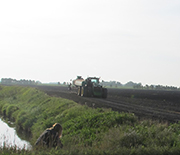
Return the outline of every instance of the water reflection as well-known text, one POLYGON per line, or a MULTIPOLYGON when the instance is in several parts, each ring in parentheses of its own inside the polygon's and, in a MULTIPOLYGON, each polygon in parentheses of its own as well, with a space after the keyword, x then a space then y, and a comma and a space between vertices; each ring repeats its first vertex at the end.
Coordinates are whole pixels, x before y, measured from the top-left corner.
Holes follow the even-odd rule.
POLYGON ((19 149, 23 149, 23 148, 27 150, 27 149, 31 149, 31 147, 30 143, 24 140, 21 140, 18 136, 15 129, 13 127, 9 127, 6 123, 1 120, 1 117, 0 120, 0 147, 3 147, 5 145, 8 147, 15 147, 19 149))

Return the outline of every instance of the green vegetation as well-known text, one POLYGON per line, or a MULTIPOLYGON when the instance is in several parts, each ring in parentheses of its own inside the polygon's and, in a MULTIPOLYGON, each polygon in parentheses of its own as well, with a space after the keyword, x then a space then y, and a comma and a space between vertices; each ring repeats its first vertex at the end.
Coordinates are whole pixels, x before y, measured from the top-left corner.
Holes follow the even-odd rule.
POLYGON ((32 136, 30 140, 31 144, 33 145, 38 137, 45 129, 50 127, 57 122, 63 126, 63 133, 62 142, 64 145, 63 149, 54 149, 46 150, 34 148, 31 150, 17 150, 17 148, 0 148, 0 154, 5 155, 12 154, 17 155, 21 154, 34 155, 50 155, 63 154, 65 155, 70 154, 74 155, 85 154, 93 155, 102 154, 131 154, 135 155, 154 154, 180 154, 180 124, 173 124, 169 125, 165 123, 163 124, 149 120, 139 121, 136 116, 130 113, 121 113, 115 112, 110 109, 93 109, 89 107, 80 105, 70 100, 52 97, 37 89, 29 87, 11 86, 0 86, 0 114, 6 116, 11 120, 15 122, 17 128, 27 132, 31 132, 32 136))

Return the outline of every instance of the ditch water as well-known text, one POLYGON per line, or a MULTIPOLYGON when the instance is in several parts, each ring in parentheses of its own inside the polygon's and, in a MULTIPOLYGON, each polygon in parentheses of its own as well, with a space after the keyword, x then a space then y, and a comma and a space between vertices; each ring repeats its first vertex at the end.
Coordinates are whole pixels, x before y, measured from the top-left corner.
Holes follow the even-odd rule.
POLYGON ((24 140, 23 140, 18 136, 14 127, 11 127, 0 118, 0 145, 1 149, 4 145, 7 147, 16 147, 18 149, 23 149, 30 150, 32 147, 28 141, 24 140))

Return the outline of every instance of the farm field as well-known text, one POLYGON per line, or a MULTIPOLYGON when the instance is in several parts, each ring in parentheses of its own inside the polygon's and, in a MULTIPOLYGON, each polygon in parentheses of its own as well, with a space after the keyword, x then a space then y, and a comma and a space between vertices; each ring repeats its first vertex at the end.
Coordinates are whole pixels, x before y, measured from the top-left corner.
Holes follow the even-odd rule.
POLYGON ((173 91, 153 90, 149 90, 127 89, 108 89, 108 95, 107 99, 94 98, 82 97, 76 95, 76 90, 74 89, 70 91, 68 91, 67 87, 57 86, 40 86, 39 84, 38 89, 42 90, 51 96, 60 97, 72 100, 78 103, 83 105, 85 104, 91 107, 99 107, 110 108, 113 110, 121 112, 129 112, 133 113, 141 119, 146 119, 148 118, 154 120, 159 120, 159 121, 172 123, 177 122, 180 120, 180 91, 173 91))

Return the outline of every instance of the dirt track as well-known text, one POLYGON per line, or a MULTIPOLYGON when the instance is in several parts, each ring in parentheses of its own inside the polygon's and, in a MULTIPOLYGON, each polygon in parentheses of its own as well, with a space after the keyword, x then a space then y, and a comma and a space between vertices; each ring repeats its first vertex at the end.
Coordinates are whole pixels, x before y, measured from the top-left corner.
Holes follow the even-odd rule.
POLYGON ((74 101, 80 104, 85 104, 89 106, 97 108, 98 107, 113 108, 111 109, 116 111, 123 112, 131 112, 133 113, 141 119, 145 118, 149 118, 155 120, 173 122, 171 123, 180 121, 180 91, 165 91, 145 90, 123 89, 108 89, 108 95, 107 99, 94 98, 82 97, 76 95, 76 90, 68 91, 67 87, 55 86, 38 86, 38 88, 46 92, 48 95, 58 97, 66 98, 74 101))

